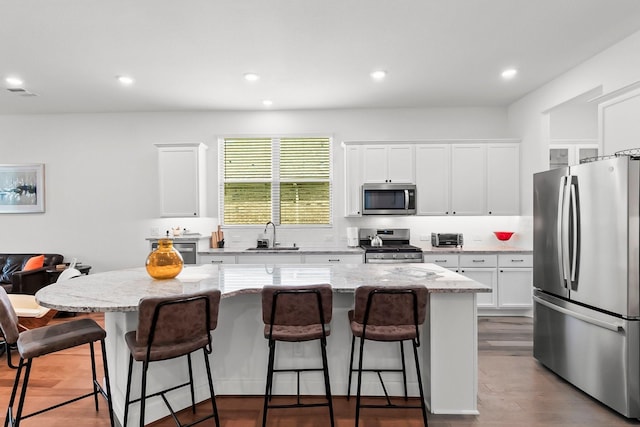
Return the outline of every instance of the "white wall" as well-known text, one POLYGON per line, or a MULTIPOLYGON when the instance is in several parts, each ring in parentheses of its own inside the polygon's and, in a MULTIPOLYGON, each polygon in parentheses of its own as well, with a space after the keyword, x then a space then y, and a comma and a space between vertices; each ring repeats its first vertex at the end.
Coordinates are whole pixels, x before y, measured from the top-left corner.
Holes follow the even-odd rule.
MULTIPOLYGON (((26 214, 0 215, 1 234, 0 252, 58 252, 93 266, 94 272, 127 267, 142 266, 149 251, 148 238, 153 227, 164 230, 178 225, 207 235, 218 225, 217 218, 158 219, 157 159, 154 142, 204 142, 207 146, 209 202, 208 210, 212 216, 217 213, 217 137, 227 135, 309 134, 314 133, 330 134, 335 138, 334 155, 335 201, 333 227, 307 230, 280 228, 278 240, 303 245, 346 246, 346 226, 409 226, 415 243, 419 243, 419 236, 435 231, 468 232, 468 242, 494 241, 490 231, 496 228, 509 228, 516 231, 520 224, 520 218, 450 218, 416 217, 398 219, 368 218, 348 220, 344 218, 343 151, 340 142, 344 140, 413 140, 443 138, 510 138, 518 136, 508 131, 506 109, 499 108, 348 110, 263 112, 159 113, 33 115, 0 115, 0 163, 45 163, 46 212, 42 214, 26 214)), ((227 244, 242 248, 253 245, 263 227, 225 229, 227 244)))
POLYGON ((552 108, 591 90, 601 87, 604 94, 609 93, 640 80, 640 31, 611 47, 531 93, 509 107, 508 114, 511 133, 521 139, 521 158, 526 160, 521 163, 521 214, 532 216, 533 205, 532 192, 533 174, 546 169, 548 165, 548 140, 543 131, 545 127, 545 114, 552 108))

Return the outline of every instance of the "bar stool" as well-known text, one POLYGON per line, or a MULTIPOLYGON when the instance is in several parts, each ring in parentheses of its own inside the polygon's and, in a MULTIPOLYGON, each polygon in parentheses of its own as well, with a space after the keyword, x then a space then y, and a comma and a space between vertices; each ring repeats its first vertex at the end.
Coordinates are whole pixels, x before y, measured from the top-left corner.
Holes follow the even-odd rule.
POLYGON ((20 332, 19 328, 18 317, 4 288, 0 288, 0 324, 6 343, 7 348, 15 346, 20 356, 14 383, 11 394, 4 426, 19 427, 22 420, 29 418, 88 397, 94 397, 96 412, 98 408, 98 394, 102 394, 107 400, 110 422, 110 426, 114 426, 112 403, 110 398, 111 394, 105 345, 106 332, 94 320, 86 318, 53 325, 44 326, 20 332), (79 346, 84 344, 89 344, 91 355, 92 377, 92 391, 83 395, 23 416, 23 411, 33 360, 38 357, 79 346), (94 343, 99 341, 101 345, 102 357, 105 378, 105 390, 97 380, 94 343), (22 383, 15 417, 13 408, 21 379, 22 383))
POLYGON ((334 427, 334 418, 326 349, 327 342, 326 338, 330 333, 329 325, 332 315, 332 287, 328 284, 301 286, 265 286, 262 291, 262 309, 264 326, 264 335, 268 340, 269 349, 268 364, 262 426, 266 426, 268 408, 294 408, 328 406, 329 410, 330 426, 334 427), (322 359, 323 368, 283 369, 274 369, 276 346, 277 341, 290 342, 301 342, 319 339, 322 359), (273 375, 279 372, 296 372, 297 378, 297 401, 293 404, 269 404, 272 397, 273 375), (300 396, 300 372, 322 371, 324 376, 326 402, 314 403, 302 403, 300 396))
POLYGON ((182 426, 167 398, 166 393, 186 386, 190 387, 192 413, 196 413, 191 353, 202 349, 207 376, 213 412, 189 424, 190 426, 211 418, 215 419, 216 426, 220 425, 209 360, 209 356, 212 352, 212 341, 210 331, 217 327, 218 316, 221 293, 219 290, 209 290, 185 295, 164 297, 149 297, 141 299, 139 303, 137 330, 126 332, 125 337, 130 353, 125 402, 124 427, 127 425, 129 405, 140 401, 140 427, 144 426, 146 398, 161 396, 177 425, 182 426), (172 359, 183 356, 187 357, 189 381, 157 392, 146 396, 147 375, 150 362, 172 359), (133 360, 142 362, 141 397, 130 401, 133 360))
POLYGON ((360 408, 412 408, 421 409, 425 427, 428 425, 424 395, 417 348, 420 346, 419 327, 426 319, 427 288, 420 286, 399 287, 389 286, 362 286, 356 288, 354 309, 349 311, 348 315, 352 333, 352 337, 347 398, 350 397, 352 375, 356 371, 358 375, 355 426, 359 425, 360 408), (412 343, 421 403, 418 407, 414 405, 398 405, 392 404, 382 378, 381 372, 402 372, 405 400, 408 400, 407 391, 406 369, 403 343, 409 339, 412 343), (385 342, 399 342, 402 369, 363 369, 364 344, 366 340, 385 342), (381 384, 387 401, 387 405, 375 404, 361 404, 362 372, 376 372, 381 384), (354 349, 356 337, 360 338, 359 360, 357 369, 353 368, 354 349))

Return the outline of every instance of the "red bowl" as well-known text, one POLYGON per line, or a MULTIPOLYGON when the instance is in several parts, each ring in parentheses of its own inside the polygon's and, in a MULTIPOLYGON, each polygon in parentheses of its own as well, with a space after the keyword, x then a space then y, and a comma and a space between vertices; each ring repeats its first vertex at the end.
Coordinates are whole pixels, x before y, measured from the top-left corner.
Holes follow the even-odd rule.
POLYGON ((506 241, 510 239, 514 233, 515 232, 501 231, 495 231, 494 233, 498 240, 502 241, 506 241))

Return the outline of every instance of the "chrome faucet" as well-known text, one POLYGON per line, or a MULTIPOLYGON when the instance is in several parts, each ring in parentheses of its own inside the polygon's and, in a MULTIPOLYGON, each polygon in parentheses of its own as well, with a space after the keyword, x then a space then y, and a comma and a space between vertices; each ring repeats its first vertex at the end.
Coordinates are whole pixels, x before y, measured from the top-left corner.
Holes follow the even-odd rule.
POLYGON ((272 248, 275 248, 276 244, 276 225, 271 221, 269 221, 265 226, 264 233, 268 232, 267 231, 268 226, 271 224, 273 227, 273 237, 272 248))

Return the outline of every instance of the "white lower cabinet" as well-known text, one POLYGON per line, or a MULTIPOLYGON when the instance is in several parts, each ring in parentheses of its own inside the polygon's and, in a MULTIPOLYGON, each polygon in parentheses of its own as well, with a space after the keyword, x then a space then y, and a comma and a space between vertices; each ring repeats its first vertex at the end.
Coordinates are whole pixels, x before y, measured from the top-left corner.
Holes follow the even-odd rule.
POLYGON ((451 270, 457 271, 459 264, 459 256, 456 254, 423 254, 423 261, 426 263, 432 263, 451 270))
POLYGON ((198 263, 201 264, 236 264, 236 255, 212 255, 206 254, 208 255, 200 255, 198 263))
POLYGON ((295 254, 257 254, 253 255, 237 255, 237 264, 298 264, 302 263, 302 256, 295 254))
POLYGON ((514 255, 499 255, 498 267, 498 287, 499 291, 498 296, 499 305, 501 308, 530 309, 533 307, 532 298, 533 288, 532 284, 533 260, 533 256, 528 254, 514 255))
POLYGON ((498 303, 497 292, 497 255, 476 254, 478 255, 460 255, 459 266, 459 272, 464 275, 478 282, 491 287, 492 292, 488 293, 477 293, 477 307, 496 308, 498 303))
POLYGON ((304 255, 304 263, 311 264, 334 264, 338 263, 347 264, 363 264, 363 255, 347 254, 338 254, 334 255, 324 254, 313 254, 311 255, 304 255))
POLYGON ((532 301, 532 280, 533 254, 442 254, 424 253, 424 263, 432 263, 457 272, 487 286, 491 287, 492 293, 478 293, 476 299, 480 315, 530 315, 533 306, 532 301))

